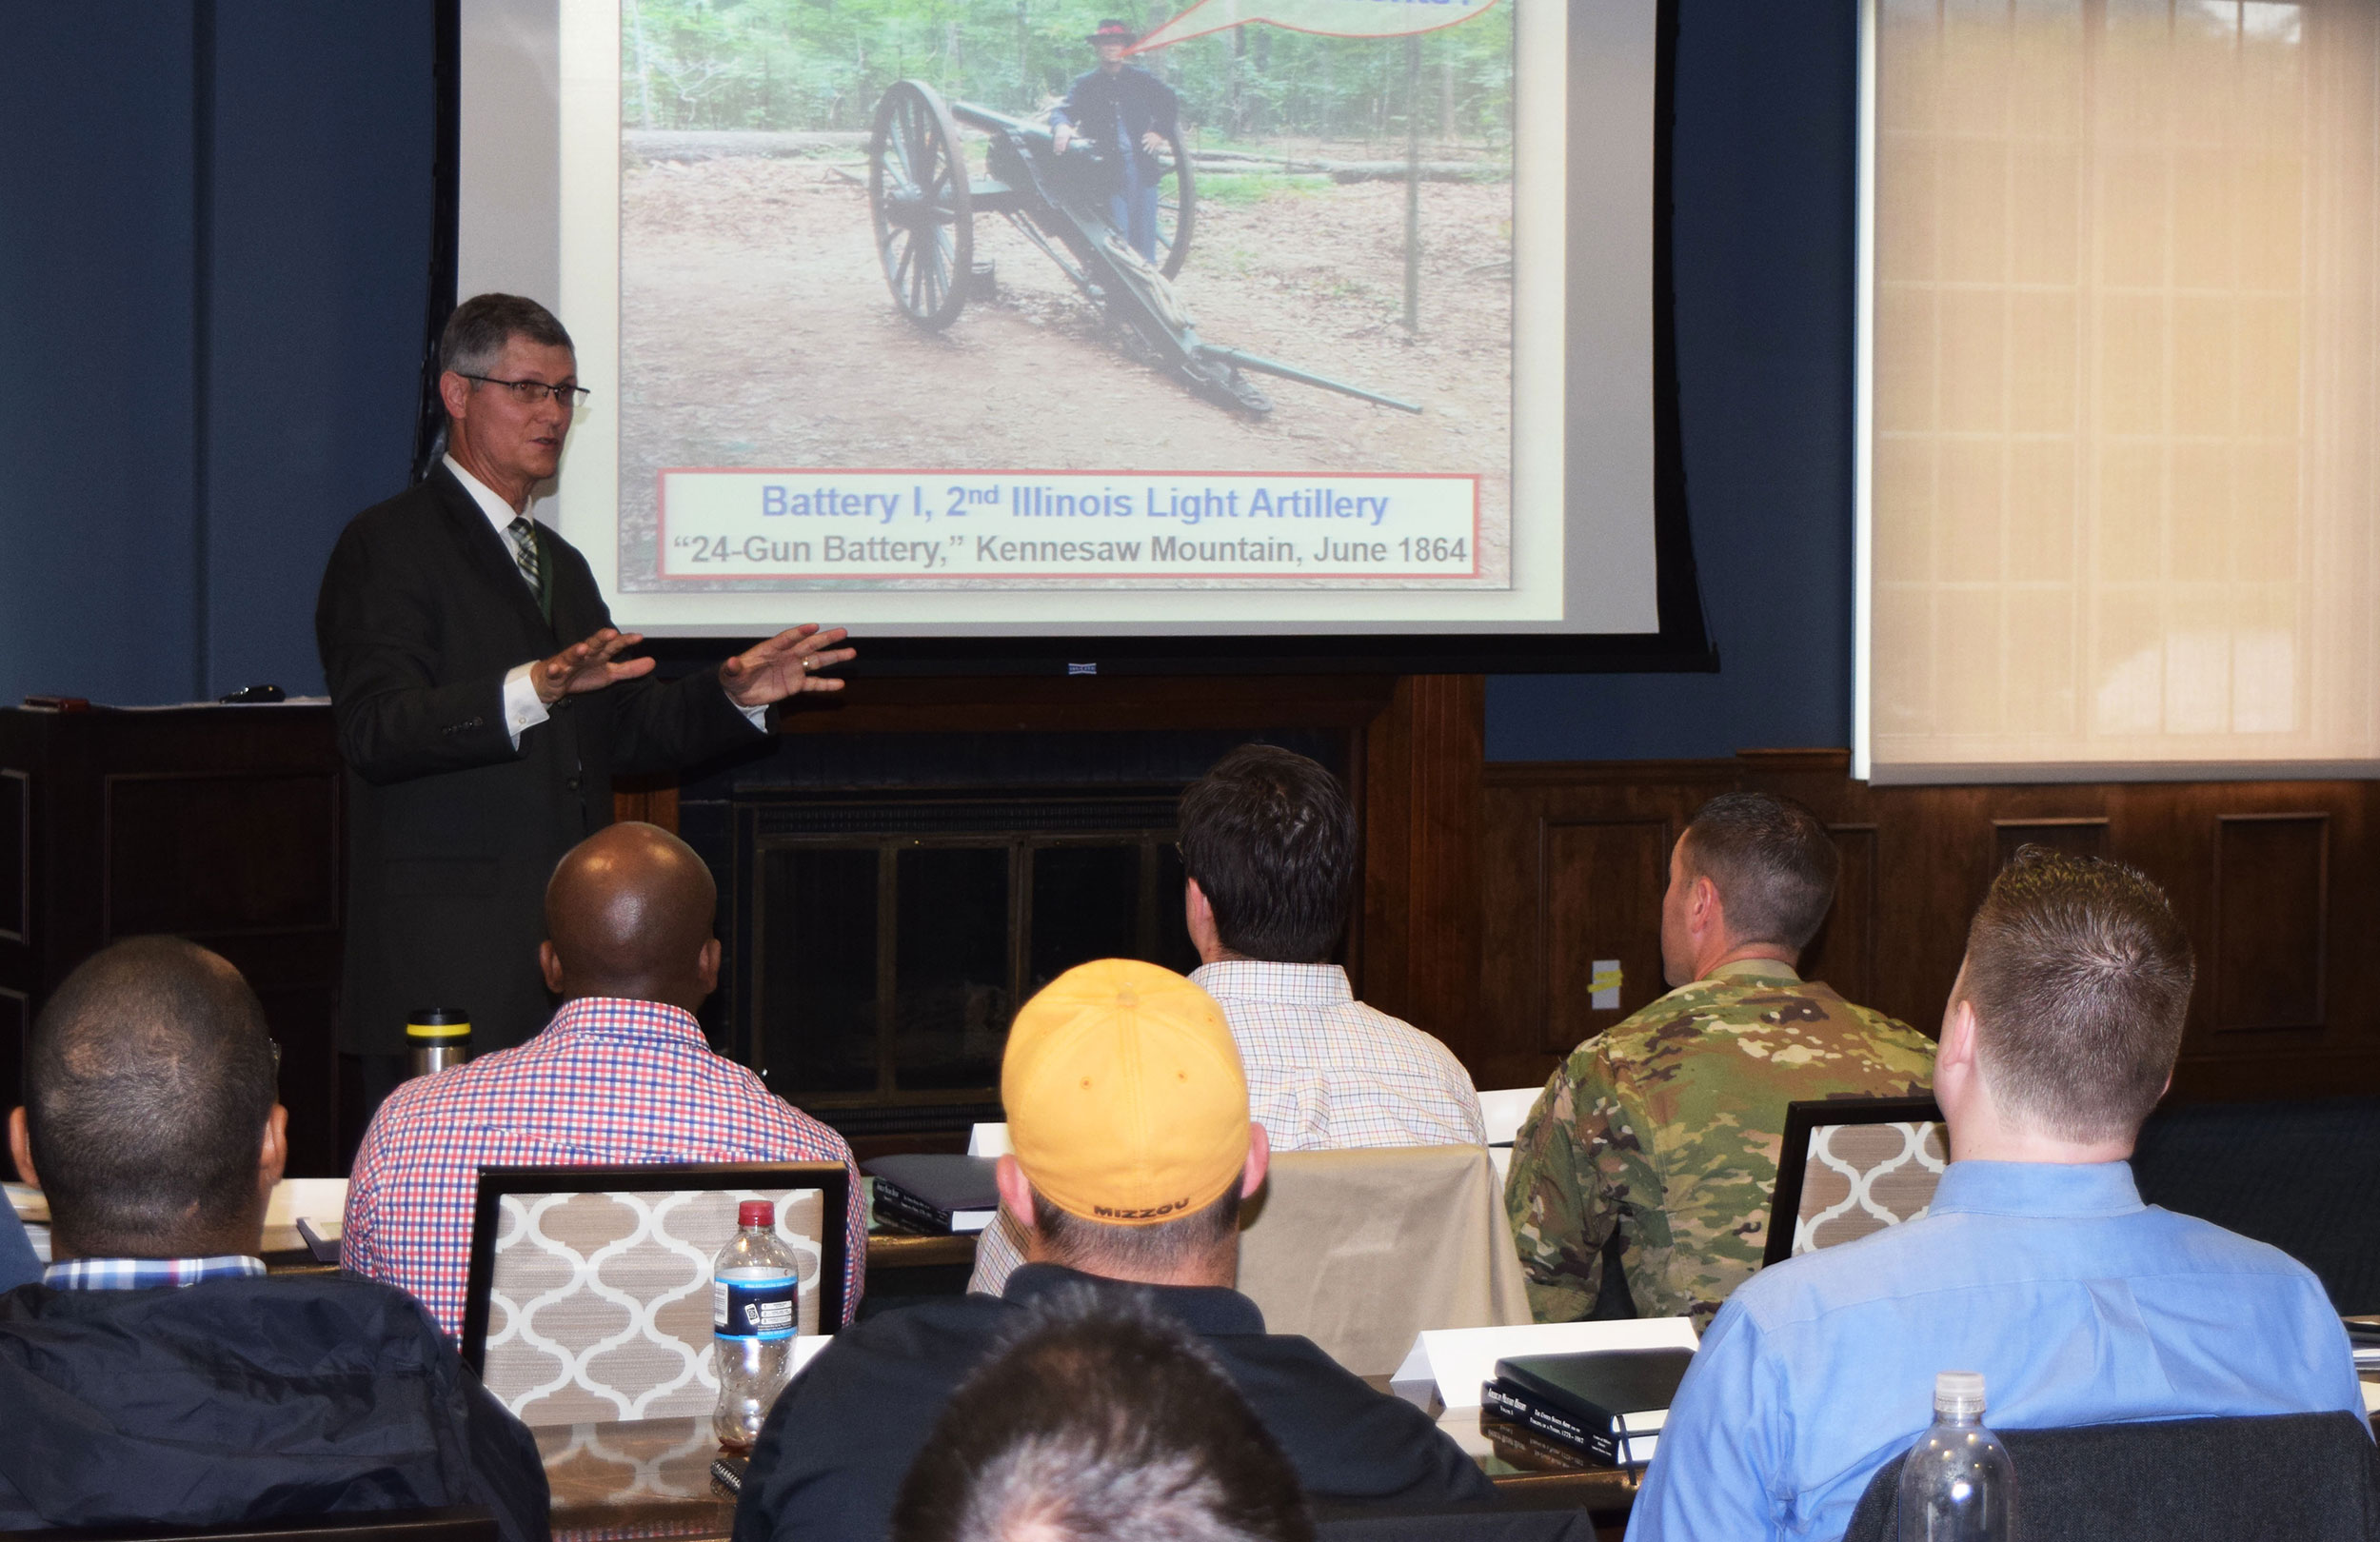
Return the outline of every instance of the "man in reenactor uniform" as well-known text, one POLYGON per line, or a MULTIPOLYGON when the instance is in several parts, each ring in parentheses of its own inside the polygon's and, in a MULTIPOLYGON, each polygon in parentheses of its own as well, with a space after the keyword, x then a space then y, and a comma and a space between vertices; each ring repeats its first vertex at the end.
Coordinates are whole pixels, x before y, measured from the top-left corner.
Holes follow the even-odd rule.
POLYGON ((1586 1317, 1601 1292, 1606 1247, 1616 1234, 1633 1304, 1642 1315, 1691 1315, 1699 1330, 1760 1263, 1787 1104, 1802 1099, 1923 1095, 1931 1082, 1934 1044, 1910 1027, 1798 977, 1795 964, 1833 903, 1839 858, 1820 820, 1799 803, 1739 792, 1705 803, 1674 848, 1660 928, 1665 976, 1676 989, 1576 1050, 1554 1075, 1518 1133, 1505 1195, 1536 1317, 1544 1322, 1586 1317))
POLYGON ((1061 159, 1078 135, 1096 148, 1104 161, 1113 223, 1141 258, 1157 262, 1157 221, 1161 168, 1157 157, 1165 152, 1178 124, 1179 101, 1173 89, 1144 69, 1125 64, 1126 52, 1139 38, 1123 20, 1109 18, 1086 39, 1097 50, 1100 64, 1075 80, 1065 100, 1050 111, 1054 150, 1061 159))

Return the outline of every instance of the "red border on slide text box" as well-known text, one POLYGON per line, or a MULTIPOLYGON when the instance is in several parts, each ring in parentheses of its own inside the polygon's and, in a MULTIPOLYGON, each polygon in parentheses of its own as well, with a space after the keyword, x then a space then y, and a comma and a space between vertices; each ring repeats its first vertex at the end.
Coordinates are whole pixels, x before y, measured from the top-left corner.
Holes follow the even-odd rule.
MULTIPOLYGON (((656 577, 661 583, 782 579, 834 582, 875 579, 914 580, 921 576, 913 572, 759 572, 685 575, 664 572, 668 537, 666 478, 677 473, 771 476, 878 476, 1000 478, 1122 476, 1278 481, 1310 475, 1319 480, 1395 480, 1468 481, 1472 484, 1471 564, 1468 570, 1265 573, 1227 572, 1181 572, 1160 575, 1169 579, 1356 579, 1477 578, 1478 574, 1481 474, 1413 472, 1094 471, 1015 468, 982 470, 873 468, 671 466, 656 472, 657 526, 656 577)), ((995 581, 1017 579, 1069 581, 1108 585, 1130 582, 1140 575, 1021 572, 956 576, 995 581)))

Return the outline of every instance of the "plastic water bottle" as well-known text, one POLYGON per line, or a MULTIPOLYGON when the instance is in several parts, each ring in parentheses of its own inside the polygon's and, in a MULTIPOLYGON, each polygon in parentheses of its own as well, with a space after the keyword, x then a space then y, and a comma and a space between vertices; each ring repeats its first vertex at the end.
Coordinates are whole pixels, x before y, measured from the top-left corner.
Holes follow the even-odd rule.
POLYGON ((780 1392, 790 1378, 798 1317, 799 1271, 793 1252, 776 1236, 774 1205, 766 1200, 749 1200, 739 1204, 737 1235, 717 1254, 714 1263, 714 1356, 721 1392, 714 1414, 714 1431, 722 1445, 735 1452, 749 1451, 780 1392))
POLYGON ((1908 1452, 1898 1484, 1898 1542, 2014 1542, 2015 1478, 2005 1445, 1980 1422, 1985 1409, 1985 1378, 1980 1373, 1947 1371, 1936 1374, 1934 1392, 1935 1421, 1908 1452))

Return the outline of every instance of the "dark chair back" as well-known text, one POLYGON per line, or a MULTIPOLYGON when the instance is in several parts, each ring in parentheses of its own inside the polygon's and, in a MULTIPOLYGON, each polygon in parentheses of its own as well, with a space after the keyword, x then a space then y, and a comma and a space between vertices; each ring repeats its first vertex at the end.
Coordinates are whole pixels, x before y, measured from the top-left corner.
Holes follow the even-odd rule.
POLYGON ((1938 1107, 1931 1097, 1822 1099, 1788 1104, 1762 1263, 1765 1268, 1796 1255, 1850 1241, 1923 1215, 1948 1161, 1947 1135, 1938 1107))
POLYGON ((1425 1514, 1358 1515, 1319 1520, 1316 1526, 1316 1542, 1597 1542, 1597 1532, 1588 1512, 1578 1509, 1536 1511, 1497 1509, 1425 1514))
POLYGON ((463 1507, 426 1510, 366 1512, 206 1529, 140 1528, 126 1530, 58 1530, 18 1533, 50 1542, 496 1542, 499 1534, 495 1521, 486 1509, 463 1507))
MULTIPOLYGON (((2210 1418, 1997 1432, 2008 1448, 2016 1475, 2015 1527, 2026 1542, 2159 1542, 2181 1537, 2221 1537, 2230 1542, 2370 1542, 2380 1537, 2380 1491, 2375 1490, 2374 1444, 2367 1421, 2352 1413, 2210 1418)), ((1896 1457, 1874 1475, 1854 1513, 1844 1542, 1894 1542, 1898 1535, 1897 1487, 1904 1458, 1896 1457)))

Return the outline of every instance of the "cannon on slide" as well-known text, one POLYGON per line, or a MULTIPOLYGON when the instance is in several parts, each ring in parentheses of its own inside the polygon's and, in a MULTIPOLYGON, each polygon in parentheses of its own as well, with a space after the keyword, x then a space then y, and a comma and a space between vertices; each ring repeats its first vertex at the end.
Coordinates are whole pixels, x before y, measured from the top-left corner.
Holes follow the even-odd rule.
POLYGON ((1081 293, 1140 339, 1163 369, 1207 399, 1248 413, 1269 413, 1273 403, 1248 377, 1249 372, 1287 379, 1418 414, 1419 405, 1201 339, 1171 282, 1187 257, 1196 224, 1195 170, 1176 130, 1160 181, 1157 263, 1141 258, 1111 220, 1105 170, 1097 149, 1078 138, 1059 156, 1049 128, 944 98, 925 83, 904 79, 891 87, 879 104, 870 144, 870 202, 879 258, 897 306, 915 323, 930 329, 945 328, 961 315, 974 283, 974 218, 979 214, 1000 214, 1060 267, 1081 293), (962 123, 986 136, 985 176, 973 175, 959 128, 962 123))

